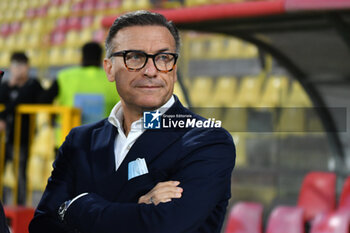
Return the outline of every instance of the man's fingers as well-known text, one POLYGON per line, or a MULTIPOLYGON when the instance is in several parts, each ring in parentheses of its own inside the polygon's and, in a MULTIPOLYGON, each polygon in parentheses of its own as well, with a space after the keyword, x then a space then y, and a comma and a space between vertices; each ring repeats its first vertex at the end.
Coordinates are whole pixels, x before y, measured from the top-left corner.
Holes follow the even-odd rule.
POLYGON ((144 195, 140 197, 138 203, 142 203, 149 204, 153 203, 153 204, 157 205, 162 202, 163 203, 171 201, 171 199, 176 198, 181 198, 183 190, 182 188, 177 186, 181 183, 178 181, 169 181, 165 182, 159 182, 151 191, 144 195))
POLYGON ((153 188, 156 189, 154 188, 159 188, 169 186, 175 187, 173 186, 177 186, 181 183, 178 181, 168 181, 166 182, 160 182, 153 188))
POLYGON ((171 192, 165 192, 158 194, 152 196, 152 199, 155 200, 155 199, 159 201, 166 200, 166 199, 179 198, 183 195, 182 194, 181 192, 175 192, 169 191, 171 192))
POLYGON ((180 198, 182 197, 182 193, 176 192, 165 192, 152 196, 150 200, 151 200, 153 204, 158 205, 160 203, 165 203, 170 201, 175 198, 180 198))
POLYGON ((149 193, 152 195, 158 195, 164 193, 171 192, 178 193, 182 193, 183 191, 184 190, 180 187, 169 186, 166 186, 162 187, 155 188, 149 193))

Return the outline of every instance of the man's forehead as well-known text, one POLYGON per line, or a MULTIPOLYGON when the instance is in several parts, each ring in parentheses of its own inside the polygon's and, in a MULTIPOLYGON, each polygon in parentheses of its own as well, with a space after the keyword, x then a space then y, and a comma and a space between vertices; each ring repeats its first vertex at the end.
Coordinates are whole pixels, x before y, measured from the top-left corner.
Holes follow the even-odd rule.
POLYGON ((132 26, 126 27, 122 29, 117 32, 113 39, 113 43, 114 43, 116 47, 121 46, 127 45, 131 45, 135 44, 136 45, 150 43, 156 43, 154 42, 166 44, 170 46, 175 48, 175 40, 170 31, 166 27, 157 25, 146 25, 144 26, 132 26))

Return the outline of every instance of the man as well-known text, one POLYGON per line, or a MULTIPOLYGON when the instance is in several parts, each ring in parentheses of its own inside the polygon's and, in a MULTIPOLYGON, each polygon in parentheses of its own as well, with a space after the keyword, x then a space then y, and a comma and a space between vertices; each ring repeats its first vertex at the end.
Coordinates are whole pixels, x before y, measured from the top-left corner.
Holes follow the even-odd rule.
POLYGON ((82 123, 90 123, 99 120, 104 117, 108 116, 115 103, 119 101, 119 98, 115 91, 114 85, 106 80, 106 75, 103 69, 101 69, 102 55, 102 48, 97 42, 87 42, 82 48, 82 55, 81 66, 67 68, 59 72, 57 78, 41 98, 41 100, 50 103, 56 98, 59 105, 73 107, 73 106, 82 108, 82 123))
POLYGON ((220 232, 230 194, 231 174, 235 159, 235 151, 231 136, 221 128, 202 128, 142 129, 143 112, 153 110, 155 118, 163 109, 167 109, 163 116, 167 115, 188 116, 192 119, 200 121, 204 119, 187 110, 172 93, 176 78, 176 60, 179 49, 179 37, 177 29, 161 15, 144 11, 139 11, 126 14, 116 19, 106 40, 107 57, 104 61, 104 67, 109 81, 115 82, 121 100, 113 109, 108 119, 89 125, 73 129, 59 150, 58 157, 54 164, 54 170, 29 228, 31 233, 50 232, 76 232, 153 233, 171 233, 220 232))
MULTIPOLYGON (((38 102, 39 97, 42 93, 43 89, 37 79, 29 77, 29 61, 27 56, 22 52, 14 52, 10 59, 10 76, 8 82, 3 82, 0 86, 0 104, 5 105, 5 110, 0 113, 0 131, 6 130, 6 151, 5 153, 6 161, 13 160, 14 129, 14 119, 16 107, 20 104, 33 104, 38 102)), ((29 123, 29 116, 23 116, 21 126, 21 138, 20 159, 18 200, 17 200, 19 204, 25 204, 25 194, 26 190, 25 183, 25 173, 28 155, 29 123)))

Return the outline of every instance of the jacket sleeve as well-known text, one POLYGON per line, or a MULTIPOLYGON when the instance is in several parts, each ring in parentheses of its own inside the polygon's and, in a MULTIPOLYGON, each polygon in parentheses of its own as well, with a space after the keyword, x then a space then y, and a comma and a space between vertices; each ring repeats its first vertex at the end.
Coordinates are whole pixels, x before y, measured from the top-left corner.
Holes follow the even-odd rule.
POLYGON ((62 233, 75 232, 73 228, 61 222, 58 217, 58 209, 61 204, 66 201, 70 199, 73 194, 73 186, 72 182, 73 178, 73 168, 71 160, 71 147, 70 145, 72 134, 71 132, 67 137, 66 140, 59 149, 57 158, 53 165, 53 170, 51 176, 48 181, 48 183, 35 213, 34 217, 31 222, 29 226, 29 233, 62 233))
MULTIPOLYGON (((162 203, 156 206, 152 205, 131 203, 114 203, 106 200, 97 194, 91 193, 80 198, 69 207, 65 219, 68 226, 81 232, 88 233, 110 233, 112 228, 114 233, 123 233, 127 232, 138 233, 186 233, 194 231, 202 224, 220 201, 229 199, 230 193, 231 173, 234 165, 235 155, 235 149, 231 138, 225 131, 220 130, 216 131, 211 131, 198 136, 190 143, 186 142, 182 146, 190 152, 179 161, 178 169, 172 174, 171 180, 178 180, 181 182, 180 186, 184 189, 183 196, 179 199, 174 199, 170 202, 166 203, 162 203)), ((65 164, 56 162, 56 170, 65 170, 59 166, 65 164)), ((54 183, 60 183, 65 181, 61 180, 54 183)), ((62 204, 64 197, 60 197, 62 204)))

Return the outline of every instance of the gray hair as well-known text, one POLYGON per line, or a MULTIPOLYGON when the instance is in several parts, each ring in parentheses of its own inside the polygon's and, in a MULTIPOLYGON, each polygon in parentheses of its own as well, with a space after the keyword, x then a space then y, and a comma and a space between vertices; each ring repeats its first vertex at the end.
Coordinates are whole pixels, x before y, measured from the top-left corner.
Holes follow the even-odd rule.
POLYGON ((133 26, 148 26, 152 25, 159 26, 163 26, 167 28, 170 32, 175 40, 176 52, 179 53, 180 47, 180 38, 178 30, 172 22, 167 20, 164 16, 160 14, 142 10, 141 11, 137 11, 124 14, 116 19, 110 29, 107 37, 105 43, 106 53, 106 57, 110 57, 113 52, 114 48, 112 41, 117 32, 123 28, 133 26))

